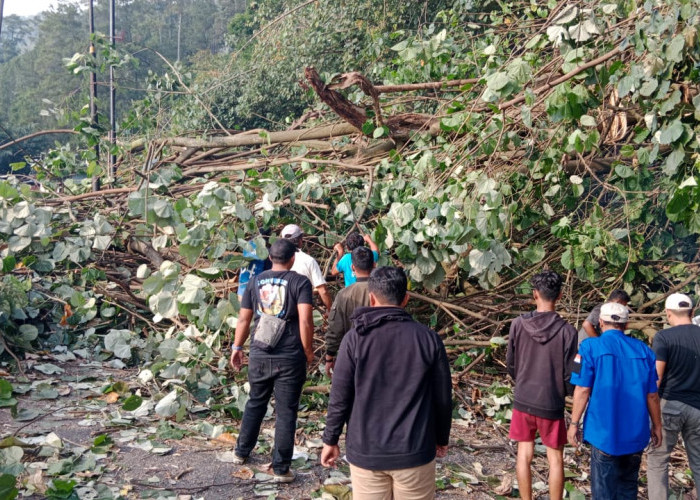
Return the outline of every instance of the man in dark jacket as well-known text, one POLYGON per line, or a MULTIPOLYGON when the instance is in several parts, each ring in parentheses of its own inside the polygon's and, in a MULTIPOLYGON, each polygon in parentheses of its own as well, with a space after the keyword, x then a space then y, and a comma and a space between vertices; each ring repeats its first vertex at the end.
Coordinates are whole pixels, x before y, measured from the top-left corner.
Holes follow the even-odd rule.
POLYGON ((451 424, 451 378, 444 345, 436 333, 415 321, 404 309, 408 300, 406 276, 402 270, 394 267, 383 267, 373 270, 368 283, 370 306, 357 308, 352 317, 354 327, 343 338, 336 363, 323 441, 322 464, 327 467, 333 466, 340 455, 338 443, 343 427, 347 422, 346 455, 350 465, 354 500, 396 497, 422 499, 435 498, 435 457, 446 456, 451 424))
POLYGON ((573 362, 577 352, 577 331, 555 312, 556 301, 560 298, 562 281, 556 272, 548 270, 535 275, 531 280, 536 310, 516 318, 511 325, 507 353, 508 372, 515 382, 514 395, 514 407, 509 437, 518 442, 516 472, 521 499, 528 500, 532 498, 530 466, 533 458, 535 437, 537 431, 546 447, 549 466, 549 491, 551 500, 561 500, 563 493, 564 479, 563 448, 567 441, 566 426, 564 419, 565 396, 572 392, 569 383, 573 362))
POLYGON ((373 251, 366 247, 361 246, 354 249, 351 254, 353 275, 355 276, 355 282, 343 289, 337 294, 330 311, 328 321, 328 329, 326 335, 326 349, 325 362, 326 374, 331 377, 337 353, 342 339, 351 327, 351 315, 357 307, 369 305, 369 294, 367 286, 370 274, 374 266, 373 251))

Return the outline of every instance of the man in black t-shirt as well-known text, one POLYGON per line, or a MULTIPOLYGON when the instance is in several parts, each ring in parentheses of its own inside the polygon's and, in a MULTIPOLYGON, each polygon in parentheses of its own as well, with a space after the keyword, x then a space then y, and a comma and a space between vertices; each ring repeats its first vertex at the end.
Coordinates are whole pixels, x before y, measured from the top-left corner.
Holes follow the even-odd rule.
POLYGON ((243 346, 250 332, 251 322, 254 316, 258 321, 262 313, 286 320, 285 331, 276 346, 270 350, 264 350, 251 341, 248 371, 250 389, 236 446, 234 464, 244 464, 257 442, 260 427, 273 391, 275 395, 276 419, 272 466, 274 473, 273 482, 285 483, 293 481, 296 475, 289 469, 292 459, 298 407, 302 388, 306 378, 306 364, 313 361, 313 346, 312 290, 310 280, 290 270, 294 262, 296 247, 289 240, 279 239, 269 248, 269 255, 273 265, 271 270, 259 274, 248 285, 242 299, 230 361, 235 370, 239 370, 243 360, 243 346))
POLYGON ((666 300, 665 306, 668 322, 672 327, 657 333, 653 340, 653 349, 656 355, 656 364, 659 380, 663 425, 663 441, 661 446, 649 451, 647 468, 649 495, 649 500, 666 500, 669 494, 668 479, 668 466, 670 455, 676 444, 679 432, 682 435, 696 487, 696 496, 700 494, 700 327, 692 324, 692 301, 688 296, 678 293, 673 293, 666 300))

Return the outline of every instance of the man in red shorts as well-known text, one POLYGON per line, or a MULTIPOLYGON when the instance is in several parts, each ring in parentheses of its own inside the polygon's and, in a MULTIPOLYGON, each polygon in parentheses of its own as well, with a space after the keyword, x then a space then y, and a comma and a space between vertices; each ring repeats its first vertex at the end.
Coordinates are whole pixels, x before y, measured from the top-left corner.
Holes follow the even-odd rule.
POLYGON ((537 310, 516 318, 511 325, 507 353, 508 372, 515 382, 514 395, 514 407, 510 430, 510 438, 518 442, 516 472, 520 497, 525 500, 532 500, 531 462, 533 458, 535 436, 538 431, 546 448, 549 465, 549 491, 551 500, 561 500, 563 496, 564 475, 563 460, 563 447, 567 441, 567 427, 564 420, 565 397, 573 391, 569 381, 574 360, 577 353, 577 331, 555 312, 555 305, 561 294, 562 279, 555 271, 546 270, 534 275, 530 282, 537 310))

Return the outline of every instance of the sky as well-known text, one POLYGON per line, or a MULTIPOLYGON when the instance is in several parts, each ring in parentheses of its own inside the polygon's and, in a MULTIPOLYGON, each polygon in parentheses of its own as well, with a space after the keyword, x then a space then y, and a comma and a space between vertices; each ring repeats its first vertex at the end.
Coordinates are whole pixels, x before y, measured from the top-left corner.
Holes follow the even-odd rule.
POLYGON ((3 16, 7 16, 15 14, 21 16, 25 16, 37 14, 48 9, 50 5, 56 5, 58 0, 4 0, 3 16))

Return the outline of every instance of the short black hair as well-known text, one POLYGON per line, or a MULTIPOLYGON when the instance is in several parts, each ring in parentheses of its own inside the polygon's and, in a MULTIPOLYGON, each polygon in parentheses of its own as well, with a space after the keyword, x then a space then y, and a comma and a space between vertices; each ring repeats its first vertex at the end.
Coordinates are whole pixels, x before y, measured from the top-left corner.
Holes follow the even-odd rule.
POLYGON ((347 236, 345 241, 345 245, 350 253, 356 248, 363 247, 365 243, 364 239, 360 233, 356 232, 352 232, 347 236))
POLYGON ((562 285, 562 279, 559 274, 551 270, 545 270, 531 277, 530 283, 534 290, 537 290, 542 298, 549 301, 554 301, 559 297, 562 285))
POLYGON ((292 243, 296 248, 300 247, 303 236, 293 237, 284 237, 283 239, 287 241, 292 243))
POLYGON ((383 303, 394 305, 400 305, 406 295, 407 289, 407 278, 403 269, 391 266, 385 266, 374 269, 371 274, 368 283, 368 291, 377 297, 383 303))
POLYGON ((269 256, 272 262, 278 264, 285 264, 289 262, 297 251, 297 248, 289 239, 281 238, 275 241, 269 248, 269 256))
POLYGON ((364 246, 353 249, 351 256, 351 261, 353 266, 358 270, 368 272, 372 270, 374 263, 374 256, 372 251, 368 248, 364 246))
POLYGON ((625 304, 629 303, 631 299, 628 293, 621 289, 615 289, 610 295, 608 301, 611 302, 624 302, 625 304))

